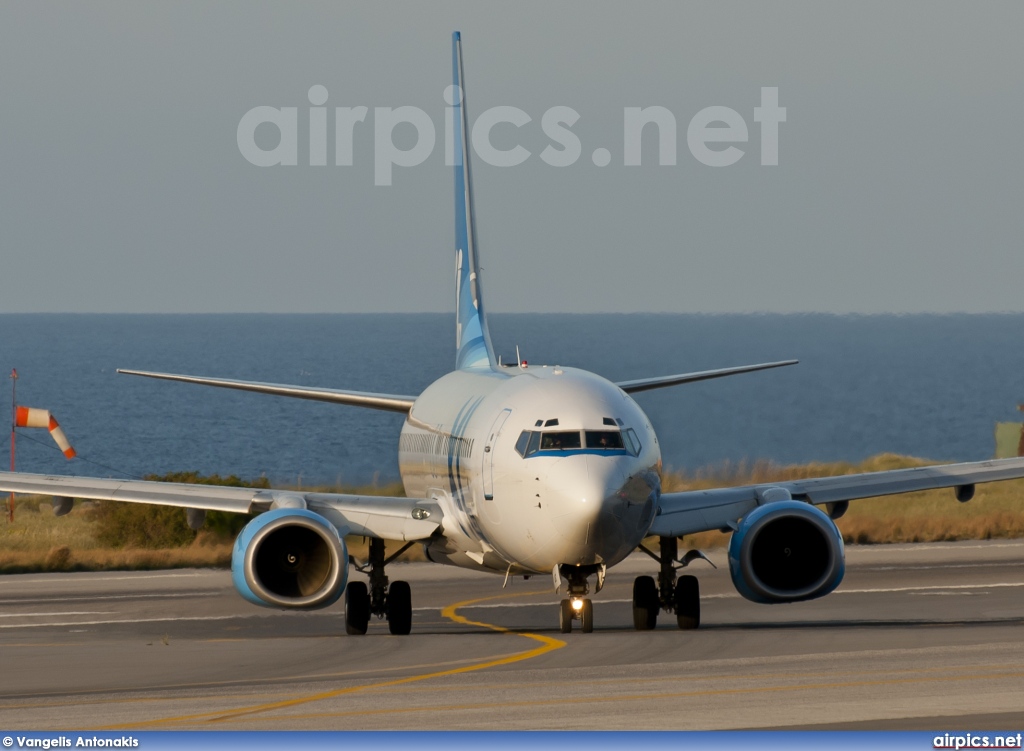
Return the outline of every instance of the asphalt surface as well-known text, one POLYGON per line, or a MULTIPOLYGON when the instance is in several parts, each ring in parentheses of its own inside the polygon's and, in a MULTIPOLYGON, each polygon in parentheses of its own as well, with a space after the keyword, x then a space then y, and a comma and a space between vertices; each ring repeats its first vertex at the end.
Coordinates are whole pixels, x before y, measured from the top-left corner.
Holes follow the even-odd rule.
POLYGON ((634 575, 654 572, 653 561, 638 555, 613 570, 595 601, 595 633, 562 635, 557 631, 557 601, 548 579, 516 580, 503 590, 501 578, 428 564, 394 564, 388 574, 411 582, 415 612, 412 636, 391 637, 384 622, 373 622, 366 637, 344 636, 340 604, 313 614, 267 610, 246 603, 233 591, 227 571, 190 571, 0 576, 0 729, 714 729, 719 728, 1024 729, 1024 541, 862 547, 848 548, 848 575, 837 593, 816 602, 779 606, 749 604, 734 592, 722 551, 710 553, 719 570, 697 561, 689 570, 699 575, 704 599, 701 629, 684 633, 664 614, 654 632, 633 631, 629 599, 634 575))

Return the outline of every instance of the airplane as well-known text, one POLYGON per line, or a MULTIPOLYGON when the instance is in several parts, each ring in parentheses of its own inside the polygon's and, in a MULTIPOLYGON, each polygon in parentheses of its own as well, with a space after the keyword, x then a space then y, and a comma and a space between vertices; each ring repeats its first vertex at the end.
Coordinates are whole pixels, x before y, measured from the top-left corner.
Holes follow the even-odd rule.
POLYGON ((459 128, 454 128, 456 367, 417 396, 373 393, 128 370, 119 373, 396 412, 405 416, 398 444, 398 460, 406 497, 384 497, 0 472, 0 491, 49 495, 59 516, 71 510, 74 497, 184 507, 190 526, 199 529, 208 510, 255 514, 234 541, 231 569, 234 586, 243 598, 257 605, 287 609, 324 609, 344 597, 344 625, 348 635, 366 634, 371 617, 385 618, 392 635, 410 634, 412 623, 411 589, 406 581, 390 581, 385 570, 406 549, 419 543, 430 561, 512 577, 551 576, 554 592, 567 591, 558 604, 561 633, 595 628, 589 581, 600 591, 611 568, 639 549, 655 559, 657 576, 638 576, 633 583, 632 611, 635 630, 654 629, 660 612, 674 613, 679 629, 694 629, 700 625, 699 583, 695 576, 678 572, 705 554, 695 550, 679 555, 679 537, 717 528, 731 534, 727 558, 733 583, 741 596, 758 603, 784 603, 815 599, 836 590, 844 576, 844 543, 835 523, 856 499, 951 486, 958 501, 970 501, 977 483, 1024 477, 1024 458, 974 462, 696 491, 662 493, 660 446, 651 422, 632 396, 644 391, 791 365, 790 360, 617 382, 576 368, 499 361, 490 342, 479 269, 460 33, 452 34, 453 79, 459 128), (369 580, 350 580, 346 535, 369 538, 368 560, 355 568, 369 580), (385 540, 405 543, 386 556, 385 540), (656 552, 643 544, 657 536, 656 552))

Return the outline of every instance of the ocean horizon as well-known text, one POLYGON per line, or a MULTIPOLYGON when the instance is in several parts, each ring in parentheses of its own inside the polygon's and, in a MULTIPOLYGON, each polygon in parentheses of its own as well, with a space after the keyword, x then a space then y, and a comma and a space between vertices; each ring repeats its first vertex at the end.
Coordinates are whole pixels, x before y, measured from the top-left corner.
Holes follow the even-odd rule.
MULTIPOLYGON (((128 477, 191 470, 305 485, 383 483, 398 479, 397 444, 403 416, 377 411, 116 375, 123 368, 415 395, 454 366, 454 314, 99 314, 0 314, 0 368, 18 370, 17 404, 52 410, 80 455, 65 461, 45 431, 20 429, 17 445, 19 471, 128 477)), ((767 460, 782 464, 816 461, 855 461, 890 451, 941 461, 971 461, 993 456, 995 422, 1022 420, 1016 406, 1024 400, 1024 314, 837 315, 833 314, 489 314, 489 325, 496 352, 509 362, 518 350, 531 363, 582 367, 614 381, 785 359, 800 359, 796 366, 636 394, 658 433, 666 468, 688 470, 743 461, 767 460)), ((10 420, 10 398, 0 396, 5 405, 0 414, 10 420)))

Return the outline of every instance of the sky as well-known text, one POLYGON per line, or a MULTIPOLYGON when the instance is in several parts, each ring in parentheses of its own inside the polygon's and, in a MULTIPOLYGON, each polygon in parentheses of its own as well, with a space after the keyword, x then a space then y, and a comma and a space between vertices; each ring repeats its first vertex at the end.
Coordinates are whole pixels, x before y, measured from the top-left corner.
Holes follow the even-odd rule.
MULTIPOLYGON (((525 148, 531 155, 518 166, 494 166, 473 155, 481 276, 488 309, 503 312, 795 312, 878 313, 1024 311, 1024 137, 1024 4, 922 2, 355 3, 341 2, 43 2, 0 3, 0 312, 409 312, 454 310, 453 177, 444 155, 445 89, 451 82, 451 31, 462 30, 469 120, 496 107, 519 108, 530 122, 497 124, 489 133, 494 149, 525 148), (437 144, 419 165, 393 168, 391 185, 376 185, 382 150, 377 108, 415 107, 430 116, 437 144), (239 146, 239 123, 256 107, 297 108, 297 165, 255 166, 239 146), (729 145, 743 152, 731 166, 707 166, 690 148, 688 130, 708 107, 726 107, 740 116, 749 137, 729 145), (644 129, 640 165, 625 165, 625 110, 661 106, 677 121, 675 164, 660 164, 657 127, 644 129), (567 166, 551 166, 539 156, 550 143, 542 116, 553 107, 572 107, 582 155, 567 166), (778 165, 766 164, 756 114, 764 88, 776 88, 787 118, 778 125, 778 165), (310 87, 326 89, 327 165, 310 165, 310 87), (335 165, 335 107, 361 107, 369 113, 352 131, 352 165, 335 165), (598 148, 608 149, 609 164, 594 164, 598 148)), ((413 149, 418 131, 402 123, 387 134, 396 149, 413 149)), ((253 143, 270 152, 282 136, 267 122, 253 131, 253 143)))

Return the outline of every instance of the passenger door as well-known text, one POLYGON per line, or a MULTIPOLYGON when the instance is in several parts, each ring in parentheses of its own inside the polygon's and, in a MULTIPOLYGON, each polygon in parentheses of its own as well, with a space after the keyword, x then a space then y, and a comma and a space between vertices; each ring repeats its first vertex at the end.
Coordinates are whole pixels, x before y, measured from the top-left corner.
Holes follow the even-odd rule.
POLYGON ((484 446, 482 471, 484 494, 485 501, 493 500, 493 485, 494 449, 500 432, 505 422, 511 413, 511 409, 504 409, 494 421, 489 432, 484 446))

